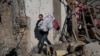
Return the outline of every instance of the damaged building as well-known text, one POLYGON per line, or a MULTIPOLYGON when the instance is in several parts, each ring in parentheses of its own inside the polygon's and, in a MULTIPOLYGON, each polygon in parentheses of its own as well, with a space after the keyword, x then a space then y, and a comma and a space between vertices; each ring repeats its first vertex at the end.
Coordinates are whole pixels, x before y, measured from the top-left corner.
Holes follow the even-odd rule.
POLYGON ((100 1, 98 0, 0 0, 0 56, 37 56, 100 56, 100 22, 100 1), (38 47, 37 49, 38 42, 37 37, 36 39, 34 31, 36 24, 36 23, 38 19, 38 15, 42 13, 45 16, 50 13, 51 14, 57 19, 60 26, 60 30, 58 31, 57 31, 53 29, 50 30, 48 38, 54 44, 52 45, 48 45, 44 46, 44 53, 40 55, 40 54, 37 53, 38 47))

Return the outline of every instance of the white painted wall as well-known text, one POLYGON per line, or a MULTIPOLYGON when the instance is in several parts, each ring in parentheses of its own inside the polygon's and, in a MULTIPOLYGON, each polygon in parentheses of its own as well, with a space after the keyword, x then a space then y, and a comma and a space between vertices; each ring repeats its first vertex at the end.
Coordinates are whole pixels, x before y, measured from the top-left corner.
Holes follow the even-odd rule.
MULTIPOLYGON (((40 14, 41 12, 44 16, 48 14, 49 13, 53 13, 53 0, 25 0, 26 14, 29 18, 30 16, 30 37, 28 38, 29 40, 28 46, 29 50, 30 50, 39 43, 38 42, 38 41, 35 37, 34 33, 34 29, 36 25, 36 23, 38 19, 39 12, 40 10, 40 14)), ((51 30, 49 34, 49 35, 50 42, 51 40, 53 44, 53 30, 51 30)))
MULTIPOLYGON (((25 0, 25 1, 26 15, 31 18, 30 19, 29 22, 30 20, 30 26, 29 24, 30 28, 30 37, 27 39, 29 40, 28 43, 28 47, 29 49, 27 50, 31 50, 34 46, 37 46, 38 42, 38 41, 35 37, 34 33, 34 29, 36 25, 36 21, 37 23, 39 13, 42 13, 44 16, 45 18, 45 15, 49 14, 47 13, 52 13, 53 15, 53 0, 25 0)), ((63 5, 62 3, 61 6, 61 29, 63 26, 63 24, 65 20, 66 15, 64 6, 63 5)), ((48 37, 51 42, 53 43, 53 30, 51 30, 49 34, 49 37, 48 37)), ((59 9, 60 9, 60 8, 59 7, 59 9)))

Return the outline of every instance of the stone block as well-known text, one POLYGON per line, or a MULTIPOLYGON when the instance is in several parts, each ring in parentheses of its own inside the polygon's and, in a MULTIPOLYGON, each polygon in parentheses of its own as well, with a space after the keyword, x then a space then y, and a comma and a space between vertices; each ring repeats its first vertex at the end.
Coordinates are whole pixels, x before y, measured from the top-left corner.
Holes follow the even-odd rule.
POLYGON ((56 55, 58 56, 62 56, 68 53, 66 50, 56 50, 56 55))

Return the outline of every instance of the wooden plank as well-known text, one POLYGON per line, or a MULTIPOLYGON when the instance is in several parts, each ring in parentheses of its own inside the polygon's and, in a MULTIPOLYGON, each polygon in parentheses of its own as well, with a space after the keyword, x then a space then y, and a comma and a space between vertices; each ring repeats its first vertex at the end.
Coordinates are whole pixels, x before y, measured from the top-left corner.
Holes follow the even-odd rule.
MULTIPOLYGON (((93 17, 92 14, 90 13, 90 15, 94 28, 95 29, 92 29, 96 38, 96 39, 100 40, 100 38, 98 36, 99 34, 100 36, 100 31, 94 23, 93 21, 93 17), (98 34, 98 35, 97 35, 97 34, 98 34)), ((94 8, 93 6, 94 12, 95 17, 96 15, 96 13, 94 8)), ((91 12, 90 9, 89 5, 88 7, 89 13, 90 11, 91 12)))
POLYGON ((82 11, 83 19, 85 30, 86 34, 86 38, 85 38, 88 42, 92 42, 90 38, 88 37, 90 37, 88 31, 85 19, 85 16, 83 10, 82 11))
POLYGON ((96 32, 94 28, 92 28, 92 30, 94 34, 94 35, 98 41, 99 39, 100 41, 100 39, 96 32))

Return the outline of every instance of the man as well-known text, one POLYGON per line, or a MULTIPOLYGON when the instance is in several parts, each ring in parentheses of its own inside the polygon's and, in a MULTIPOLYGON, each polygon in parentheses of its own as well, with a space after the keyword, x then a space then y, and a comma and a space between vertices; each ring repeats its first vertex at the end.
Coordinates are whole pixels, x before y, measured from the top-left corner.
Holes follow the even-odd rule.
MULTIPOLYGON (((48 39, 47 37, 49 32, 49 29, 45 30, 47 31, 41 30, 39 29, 39 31, 41 35, 41 37, 38 44, 38 49, 39 47, 38 53, 40 54, 43 50, 44 41, 46 41, 50 46, 51 44, 51 43, 48 39)), ((43 24, 45 24, 45 22, 43 22, 42 21, 44 21, 43 16, 42 14, 39 14, 39 19, 36 25, 40 28, 41 26, 42 28, 42 25, 43 24), (41 22, 43 23, 40 24, 42 23, 41 22)), ((43 25, 44 28, 47 28, 46 24, 44 27, 43 25)))

